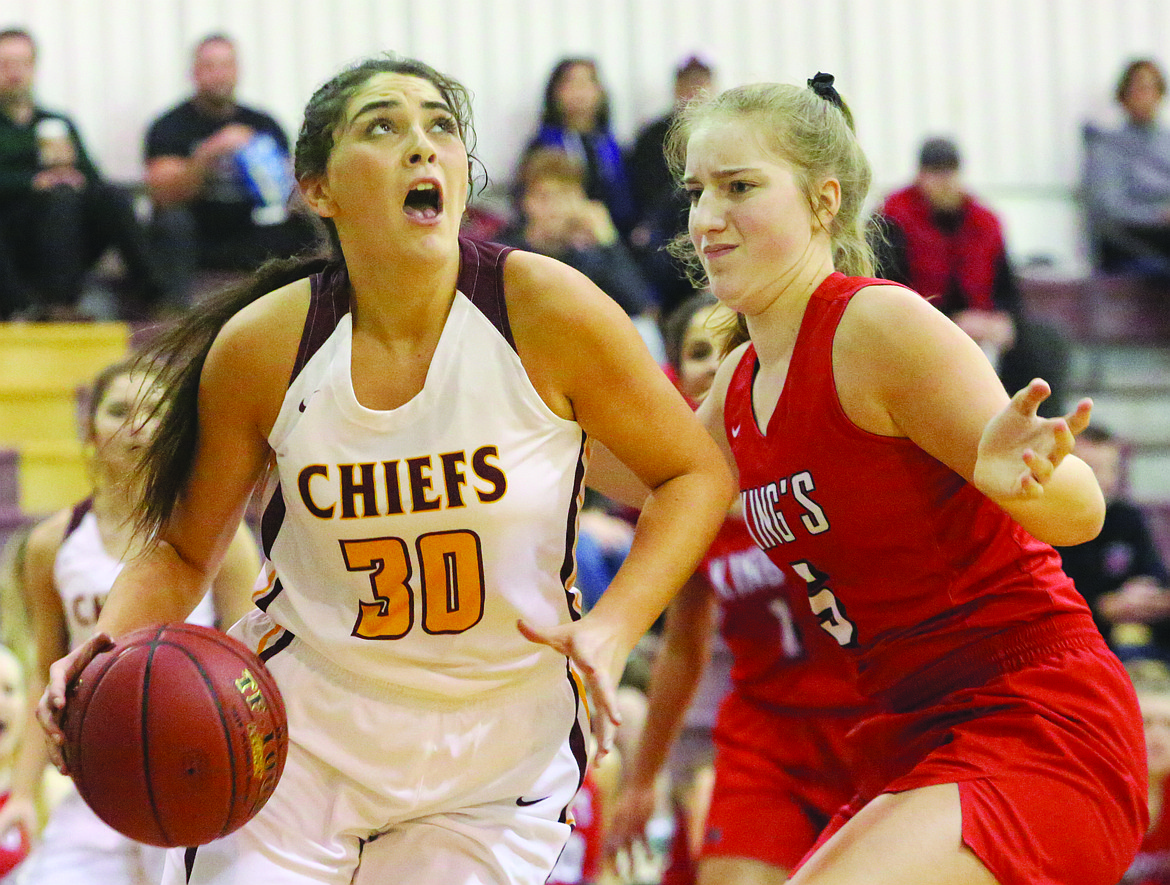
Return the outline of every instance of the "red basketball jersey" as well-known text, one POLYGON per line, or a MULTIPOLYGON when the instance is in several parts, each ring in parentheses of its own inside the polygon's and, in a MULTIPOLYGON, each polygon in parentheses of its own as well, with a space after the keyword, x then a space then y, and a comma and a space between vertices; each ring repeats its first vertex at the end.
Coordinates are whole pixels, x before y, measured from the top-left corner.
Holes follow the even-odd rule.
POLYGON ((843 413, 832 372, 832 343, 841 317, 855 291, 879 281, 831 274, 814 293, 804 315, 781 397, 766 429, 758 428, 751 405, 751 389, 758 361, 750 344, 732 376, 725 408, 726 430, 739 470, 747 527, 756 543, 790 576, 791 591, 804 587, 804 602, 838 644, 857 652, 861 689, 867 694, 894 690, 899 680, 973 641, 1059 613, 1089 613, 1051 547, 1036 540, 972 485, 907 439, 880 436, 860 430, 843 413))
POLYGON ((731 677, 737 692, 755 701, 797 712, 804 710, 832 710, 842 715, 867 703, 857 690, 855 665, 821 628, 804 602, 797 608, 788 601, 784 574, 753 541, 742 518, 727 518, 700 567, 720 602, 720 632, 733 657, 731 677))

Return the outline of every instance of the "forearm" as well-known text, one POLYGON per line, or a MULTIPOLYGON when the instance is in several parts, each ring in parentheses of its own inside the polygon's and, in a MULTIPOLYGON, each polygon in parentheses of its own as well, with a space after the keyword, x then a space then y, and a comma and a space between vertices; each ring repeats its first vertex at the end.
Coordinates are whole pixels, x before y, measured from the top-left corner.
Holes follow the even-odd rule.
POLYGON ((662 645, 652 667, 647 716, 637 750, 623 774, 623 781, 636 789, 651 788, 665 766, 671 750, 678 737, 710 656, 710 628, 689 618, 671 617, 677 613, 672 607, 662 645))
POLYGON ((1018 498, 998 502, 1018 523, 1037 539, 1056 546, 1069 546, 1091 540, 1099 534, 1104 520, 1105 500, 1091 470, 1080 458, 1070 455, 1064 458, 1044 487, 1043 494, 1034 498, 1018 498))
POLYGON ((606 622, 629 650, 652 624, 693 571, 710 545, 730 506, 732 490, 721 473, 696 472, 681 475, 662 484, 645 500, 638 521, 631 549, 618 573, 589 615, 595 621, 606 622))
POLYGON ((137 629, 186 619, 210 587, 211 575, 184 560, 170 544, 162 540, 146 554, 127 563, 115 582, 102 609, 96 629, 115 638, 137 629))

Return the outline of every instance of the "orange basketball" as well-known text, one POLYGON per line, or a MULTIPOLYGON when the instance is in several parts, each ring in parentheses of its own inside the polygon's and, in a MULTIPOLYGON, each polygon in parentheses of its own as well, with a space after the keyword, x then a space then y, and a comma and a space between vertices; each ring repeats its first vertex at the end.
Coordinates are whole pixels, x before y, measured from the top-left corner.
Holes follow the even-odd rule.
POLYGON ((201 845, 234 831, 256 815, 271 795, 283 771, 288 745, 286 712, 278 688, 262 661, 244 645, 212 628, 176 622, 129 633, 89 663, 69 690, 63 721, 65 762, 82 797, 99 818, 121 833, 139 842, 168 847, 201 845))

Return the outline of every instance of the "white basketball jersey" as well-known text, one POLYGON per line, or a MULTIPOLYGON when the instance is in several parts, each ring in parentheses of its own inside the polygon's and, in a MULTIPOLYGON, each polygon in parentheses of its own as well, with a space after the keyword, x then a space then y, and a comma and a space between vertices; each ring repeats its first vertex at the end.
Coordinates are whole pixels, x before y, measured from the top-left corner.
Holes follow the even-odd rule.
MULTIPOLYGON (((72 519, 54 561, 53 571, 55 583, 61 598, 66 618, 70 647, 75 648, 91 636, 105 600, 116 578, 122 569, 123 563, 109 554, 103 546, 96 517, 92 511, 90 501, 86 500, 75 507, 72 519)), ((212 598, 208 593, 188 619, 192 623, 213 626, 216 620, 212 598)))
POLYGON ((269 439, 276 456, 279 485, 265 515, 263 531, 271 587, 256 602, 287 633, 272 642, 287 642, 289 632, 333 665, 365 679, 428 696, 464 699, 535 677, 566 674, 566 658, 521 636, 515 624, 520 617, 547 627, 579 616, 579 600, 573 588, 574 552, 585 462, 585 436, 579 425, 554 414, 536 392, 506 335, 470 297, 458 292, 420 392, 406 404, 386 412, 367 409, 356 398, 351 379, 351 314, 330 318, 337 325, 293 379, 269 439))

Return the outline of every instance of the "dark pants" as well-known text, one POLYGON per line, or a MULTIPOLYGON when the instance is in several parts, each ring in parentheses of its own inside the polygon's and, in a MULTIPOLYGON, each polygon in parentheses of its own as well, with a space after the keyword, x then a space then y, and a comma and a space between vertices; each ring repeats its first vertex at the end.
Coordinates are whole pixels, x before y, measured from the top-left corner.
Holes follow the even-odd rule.
POLYGON ((1001 356, 998 372, 1008 394, 1013 395, 1037 377, 1042 378, 1049 383, 1051 394, 1037 409, 1042 417, 1056 417, 1064 414, 1067 406, 1069 372, 1071 355, 1069 342, 1056 330, 1048 325, 1028 320, 1016 320, 1016 344, 1001 356))
POLYGON ((151 224, 152 247, 165 263, 176 289, 190 294, 199 270, 232 271, 253 271, 268 259, 290 257, 318 245, 319 229, 309 218, 293 212, 285 222, 271 225, 246 225, 224 230, 210 230, 200 224, 194 213, 186 205, 155 206, 151 224))
POLYGON ((79 189, 63 185, 43 191, 34 191, 6 210, 0 222, 0 288, 3 292, 0 307, 8 315, 17 310, 75 306, 80 298, 87 274, 101 255, 110 247, 117 248, 126 269, 130 297, 143 304, 154 304, 163 297, 165 289, 158 265, 151 253, 146 233, 135 215, 129 193, 114 184, 98 181, 79 189))

